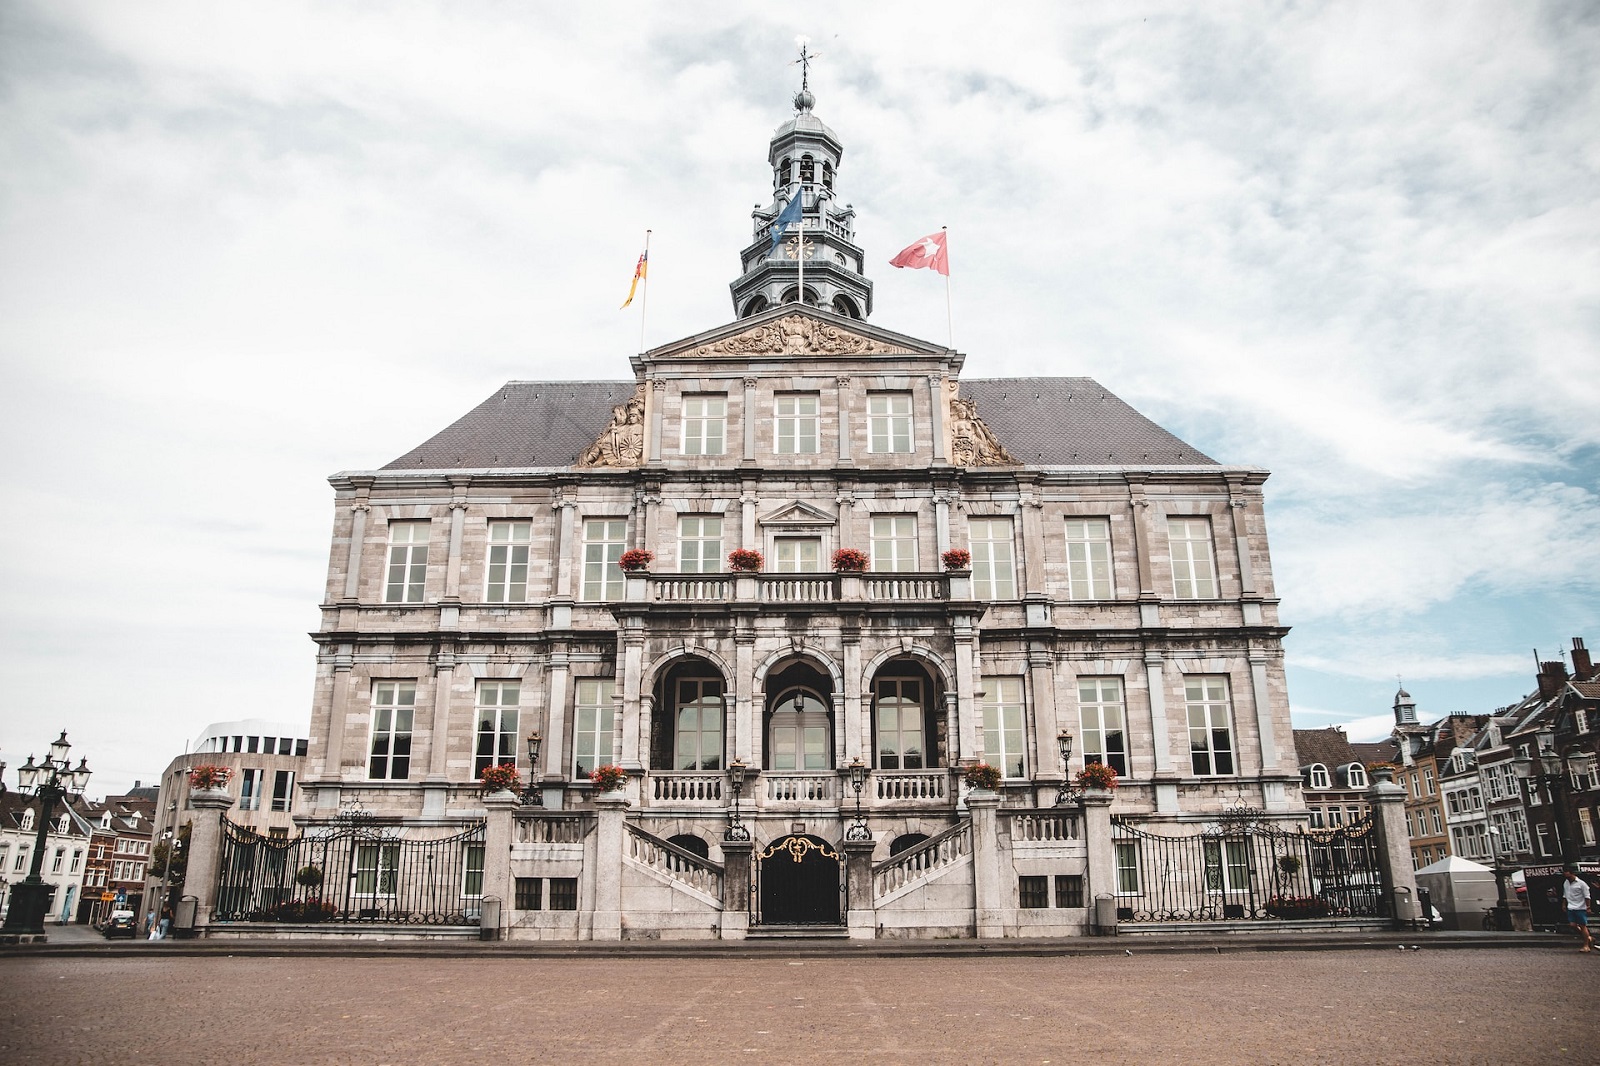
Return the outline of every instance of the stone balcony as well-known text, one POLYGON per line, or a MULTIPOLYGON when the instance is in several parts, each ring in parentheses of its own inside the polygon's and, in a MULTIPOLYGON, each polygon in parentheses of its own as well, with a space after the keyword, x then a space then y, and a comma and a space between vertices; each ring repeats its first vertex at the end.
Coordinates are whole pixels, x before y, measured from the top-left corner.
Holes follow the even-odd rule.
MULTIPOLYGON (((740 799, 746 810, 801 811, 836 811, 854 808, 855 796, 846 770, 796 771, 767 771, 752 774, 745 782, 740 799)), ((878 811, 917 809, 954 809, 958 791, 952 769, 939 768, 907 771, 871 771, 861 797, 863 809, 878 811)), ((647 809, 724 810, 732 806, 732 791, 725 772, 647 771, 641 785, 641 806, 647 809)))
POLYGON ((932 604, 971 599, 971 579, 969 571, 934 572, 854 573, 756 573, 682 574, 628 573, 625 584, 625 602, 631 604, 709 604, 742 603, 779 605, 790 607, 810 605, 900 603, 932 604))

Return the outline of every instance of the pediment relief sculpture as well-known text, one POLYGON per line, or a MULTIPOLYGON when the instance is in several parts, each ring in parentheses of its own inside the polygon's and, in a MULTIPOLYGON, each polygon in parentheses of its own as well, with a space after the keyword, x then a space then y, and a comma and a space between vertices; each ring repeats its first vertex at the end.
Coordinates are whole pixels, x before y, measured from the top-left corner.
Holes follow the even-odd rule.
POLYGON ((903 347, 890 345, 795 313, 744 331, 731 337, 695 348, 689 354, 697 356, 763 354, 807 354, 830 355, 869 354, 902 354, 910 351, 903 347))
POLYGON ((611 421, 591 446, 579 457, 577 465, 581 467, 629 467, 641 465, 643 459, 645 398, 644 386, 640 385, 629 400, 613 407, 611 421))
POLYGON ((952 464, 965 467, 1003 465, 1017 465, 1015 460, 976 412, 975 402, 952 395, 949 402, 949 417, 952 464))
POLYGON ((762 526, 831 526, 837 523, 835 517, 807 503, 796 501, 783 506, 758 520, 762 526))

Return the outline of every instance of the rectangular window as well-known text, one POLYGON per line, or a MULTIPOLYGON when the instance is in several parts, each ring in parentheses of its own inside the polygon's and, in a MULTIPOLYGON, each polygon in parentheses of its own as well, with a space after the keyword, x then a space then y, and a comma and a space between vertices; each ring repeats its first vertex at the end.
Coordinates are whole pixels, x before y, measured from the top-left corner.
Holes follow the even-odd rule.
POLYGON ((869 433, 869 453, 908 453, 912 451, 912 399, 910 393, 873 393, 868 396, 869 433))
POLYGON ((683 455, 720 455, 724 453, 726 398, 720 395, 686 395, 683 399, 683 455))
POLYGON ((531 522, 513 521, 489 522, 489 531, 486 601, 492 603, 521 603, 527 600, 528 577, 531 545, 531 522))
POLYGON ((515 882, 515 908, 519 910, 542 910, 542 879, 535 877, 516 877, 515 882))
MULTIPOLYGON (((82 850, 75 850, 73 854, 69 871, 71 873, 77 873, 80 868, 83 856, 82 850)), ((3 865, 3 857, 0 857, 0 865, 3 865)), ((1593 843, 1592 839, 1588 842, 1593 843)), ((1587 812, 1582 813, 1587 814, 1587 812)))
POLYGON ((474 779, 491 766, 517 763, 518 719, 518 707, 520 700, 520 683, 511 681, 479 681, 477 689, 476 720, 476 739, 473 770, 474 779))
POLYGON ((874 571, 891 572, 904 572, 917 570, 916 519, 912 515, 884 515, 871 518, 871 567, 874 571))
POLYGON ((683 771, 719 771, 722 762, 724 709, 722 697, 722 682, 720 678, 679 678, 676 683, 674 768, 683 771))
POLYGON ((781 537, 774 540, 775 571, 781 573, 815 573, 821 570, 821 553, 820 538, 781 537))
POLYGON ((1438 836, 1443 834, 1443 826, 1440 809, 1437 807, 1431 807, 1430 811, 1432 826, 1432 835, 1438 836))
POLYGON ((1066 539, 1068 570, 1068 597, 1074 600, 1108 600, 1114 597, 1109 529, 1109 520, 1104 518, 1068 519, 1066 525, 1066 539))
POLYGON ((275 772, 270 811, 277 813, 286 813, 291 811, 292 803, 294 772, 290 770, 279 770, 275 772))
POLYGON ((1578 817, 1583 841, 1586 846, 1592 846, 1596 844, 1596 834, 1591 811, 1586 808, 1579 808, 1578 817))
POLYGON ((875 716, 879 770, 913 770, 925 768, 924 717, 922 702, 922 680, 915 678, 880 678, 875 681, 875 716))
POLYGON ((1082 756, 1085 764, 1102 763, 1110 766, 1121 778, 1128 773, 1122 681, 1116 677, 1079 678, 1078 689, 1080 713, 1082 756))
POLYGON ((1012 521, 1008 518, 985 518, 969 520, 969 536, 974 596, 980 599, 1007 600, 1016 598, 1012 521))
POLYGON ((1137 842, 1132 841, 1119 841, 1114 843, 1117 890, 1118 894, 1135 895, 1140 894, 1140 883, 1137 842))
POLYGON ((577 682, 576 693, 574 751, 574 776, 586 780, 596 766, 608 764, 612 761, 614 744, 614 682, 610 679, 582 679, 577 682))
POLYGON ((1174 596, 1180 599, 1211 599, 1217 596, 1216 574, 1210 521, 1205 518, 1184 518, 1170 517, 1168 521, 1168 533, 1174 584, 1174 596))
POLYGON ((262 786, 262 779, 264 771, 259 769, 243 769, 240 776, 240 793, 239 810, 244 811, 253 811, 259 809, 262 786))
POLYGON ((1047 908, 1049 904, 1048 892, 1049 882, 1047 876, 1019 876, 1018 881, 1018 900, 1020 908, 1033 909, 1047 908))
POLYGON ((368 777, 374 780, 404 780, 408 777, 411 752, 411 737, 416 696, 415 682, 376 682, 373 686, 373 712, 368 777))
POLYGON ((354 893, 361 896, 394 896, 396 887, 400 848, 398 844, 380 843, 356 844, 354 864, 354 893))
POLYGON ((722 570, 723 544, 722 536, 723 520, 720 516, 682 516, 679 520, 679 571, 683 573, 716 573, 722 570))
POLYGON ((1310 828, 1323 828, 1325 825, 1323 809, 1319 807, 1310 807, 1308 810, 1310 828))
POLYGON ((54 874, 59 874, 62 870, 65 859, 65 848, 57 848, 54 854, 51 871, 54 874))
POLYGON ((1192 766, 1192 772, 1197 775, 1222 775, 1235 773, 1232 743, 1227 680, 1222 677, 1192 677, 1186 679, 1185 686, 1192 766))
POLYGON ((775 451, 780 454, 816 454, 819 450, 818 412, 820 399, 814 394, 780 394, 775 397, 775 451))
POLYGON ((549 909, 553 911, 565 910, 570 911, 577 910, 578 894, 578 884, 576 878, 549 878, 549 909))
POLYGON ((1427 794, 1432 796, 1435 792, 1435 784, 1434 771, 1430 768, 1425 768, 1423 772, 1425 788, 1427 794))
POLYGON ((1551 849, 1549 837, 1549 827, 1544 824, 1540 824, 1535 827, 1535 832, 1538 845, 1538 855, 1545 857, 1551 855, 1551 849))
POLYGON ((481 898, 483 892, 485 845, 480 843, 466 845, 464 855, 464 863, 462 896, 466 898, 481 898))
POLYGON ((1000 768, 1005 778, 1022 778, 1026 777, 1025 760, 1023 684, 1021 677, 984 678, 984 758, 987 763, 1000 768))
POLYGON ((1246 892, 1250 887, 1248 847, 1246 841, 1227 839, 1206 839, 1204 843, 1205 876, 1208 890, 1214 892, 1246 892))
POLYGON ((398 521, 389 523, 389 543, 385 603, 419 603, 423 601, 428 559, 428 542, 431 524, 426 521, 398 521))
POLYGON ((584 566, 581 597, 586 601, 611 601, 620 599, 625 581, 618 562, 625 548, 626 522, 621 519, 587 519, 584 523, 584 566))
POLYGON ((1055 875, 1056 908, 1082 908, 1084 905, 1083 879, 1082 875, 1055 875))

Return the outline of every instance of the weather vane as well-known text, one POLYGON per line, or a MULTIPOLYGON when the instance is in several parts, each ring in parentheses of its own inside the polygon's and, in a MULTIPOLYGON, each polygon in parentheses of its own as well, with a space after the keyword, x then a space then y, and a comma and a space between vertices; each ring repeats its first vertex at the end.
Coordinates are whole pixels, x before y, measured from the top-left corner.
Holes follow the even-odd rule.
POLYGON ((812 61, 821 57, 816 53, 808 51, 810 38, 802 35, 796 38, 796 43, 799 48, 799 58, 793 62, 802 66, 802 92, 808 91, 809 66, 812 61))

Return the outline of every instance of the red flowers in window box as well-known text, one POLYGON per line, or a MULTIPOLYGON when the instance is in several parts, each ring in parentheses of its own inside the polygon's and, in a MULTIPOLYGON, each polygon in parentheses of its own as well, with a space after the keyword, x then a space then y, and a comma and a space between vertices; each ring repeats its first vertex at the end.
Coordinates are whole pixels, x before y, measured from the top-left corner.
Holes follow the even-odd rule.
POLYGON ((619 567, 626 572, 639 572, 647 570, 654 557, 653 552, 643 549, 631 549, 622 553, 619 559, 619 567))
POLYGON ((732 570, 738 572, 759 572, 764 564, 764 558, 760 552, 750 549, 735 549, 728 554, 728 562, 732 570))
POLYGON ((1104 763, 1089 763, 1076 775, 1075 782, 1079 789, 1088 789, 1115 790, 1118 786, 1118 776, 1114 768, 1104 763))
POLYGON ((941 559, 945 568, 951 570, 969 570, 971 565, 971 553, 963 549, 950 549, 941 554, 941 559))
POLYGON ((606 792, 620 790, 627 779, 628 773, 622 767, 611 764, 605 764, 594 767, 588 778, 598 792, 606 792))
POLYGON ((234 771, 231 767, 205 764, 192 767, 189 772, 189 782, 192 789, 201 790, 218 790, 226 788, 234 771))
POLYGON ((479 776, 483 793, 487 794, 502 791, 518 791, 521 786, 520 777, 514 763, 504 763, 486 767, 479 776))
POLYGON ((998 787, 1002 779, 1002 773, 1000 769, 984 762, 980 762, 967 768, 964 775, 964 779, 969 788, 992 790, 998 787))
POLYGON ((846 572, 864 572, 868 564, 868 558, 866 554, 858 549, 848 548, 842 548, 834 552, 832 558, 832 566, 835 571, 846 572))

